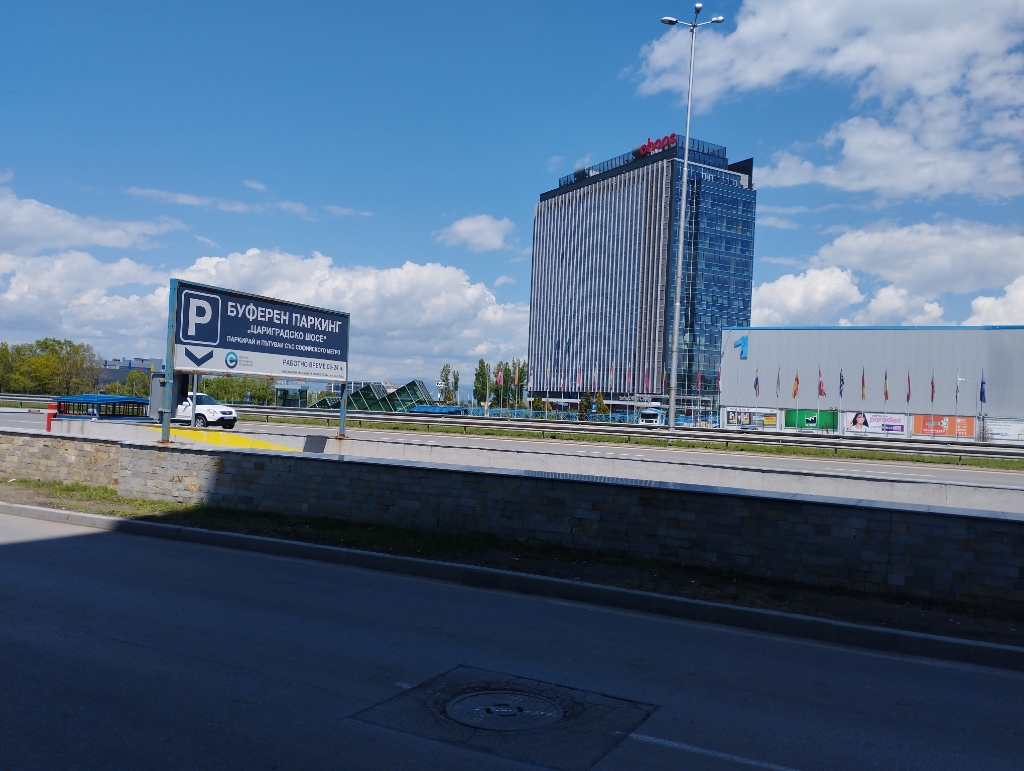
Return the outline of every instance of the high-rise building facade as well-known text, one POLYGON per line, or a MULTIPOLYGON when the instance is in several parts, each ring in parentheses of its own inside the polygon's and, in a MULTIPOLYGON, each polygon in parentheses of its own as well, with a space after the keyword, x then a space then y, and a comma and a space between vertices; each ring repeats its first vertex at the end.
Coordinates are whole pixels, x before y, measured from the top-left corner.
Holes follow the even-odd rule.
MULTIPOLYGON (((582 391, 601 392, 610 400, 665 397, 669 390, 675 276, 682 203, 683 136, 674 134, 645 144, 626 154, 561 178, 558 188, 542 194, 535 210, 529 344, 530 387, 533 393, 556 399, 576 399, 582 391)), ((717 406, 722 327, 750 325, 756 193, 752 183, 752 158, 729 165, 726 148, 691 138, 687 212, 684 239, 678 382, 681 408, 701 397, 717 406)))

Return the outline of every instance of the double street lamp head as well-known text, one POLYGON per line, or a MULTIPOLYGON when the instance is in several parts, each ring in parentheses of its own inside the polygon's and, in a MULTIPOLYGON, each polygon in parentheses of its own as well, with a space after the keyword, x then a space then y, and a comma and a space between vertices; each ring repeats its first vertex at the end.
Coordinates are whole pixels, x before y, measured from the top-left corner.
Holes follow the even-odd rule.
MULTIPOLYGON (((674 17, 666 16, 661 19, 661 23, 666 25, 673 26, 680 24, 680 21, 674 17)), ((699 15, 702 9, 702 4, 698 2, 695 6, 695 20, 690 26, 696 26, 696 19, 699 15)), ((704 23, 720 23, 724 22, 724 16, 715 16, 710 21, 704 23)))

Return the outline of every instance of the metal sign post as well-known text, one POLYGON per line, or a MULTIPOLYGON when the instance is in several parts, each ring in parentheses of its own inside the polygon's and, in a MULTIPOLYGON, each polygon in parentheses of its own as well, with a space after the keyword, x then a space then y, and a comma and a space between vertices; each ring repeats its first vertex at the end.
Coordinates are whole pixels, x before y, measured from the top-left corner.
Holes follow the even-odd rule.
POLYGON ((166 357, 163 397, 163 407, 160 412, 161 424, 161 442, 170 442, 170 423, 174 407, 174 370, 175 338, 177 311, 177 289, 178 279, 171 279, 170 283, 166 357))

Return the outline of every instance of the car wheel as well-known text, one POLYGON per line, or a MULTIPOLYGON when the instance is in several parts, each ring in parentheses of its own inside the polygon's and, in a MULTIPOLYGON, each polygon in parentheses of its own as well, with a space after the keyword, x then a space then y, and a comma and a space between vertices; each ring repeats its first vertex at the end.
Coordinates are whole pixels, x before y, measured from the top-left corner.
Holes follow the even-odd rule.
POLYGON ((196 415, 195 422, 197 427, 203 428, 207 427, 207 420, 205 416, 201 415, 196 415))
POLYGON ((235 425, 235 421, 229 421, 224 424, 226 429, 233 429, 235 425))

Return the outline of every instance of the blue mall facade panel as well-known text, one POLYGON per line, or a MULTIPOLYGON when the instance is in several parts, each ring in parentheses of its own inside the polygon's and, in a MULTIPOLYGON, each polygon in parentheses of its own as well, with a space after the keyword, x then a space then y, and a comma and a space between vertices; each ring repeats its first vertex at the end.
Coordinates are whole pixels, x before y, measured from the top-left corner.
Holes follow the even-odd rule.
MULTIPOLYGON (((542 194, 535 211, 529 345, 530 388, 533 393, 555 399, 576 400, 582 391, 603 392, 609 401, 644 399, 666 401, 669 388, 676 264, 682 203, 683 138, 674 134, 562 178, 558 188, 542 194)), ((724 147, 691 138, 683 260, 678 383, 682 409, 699 398, 718 407, 722 327, 750 325, 756 195, 752 182, 753 159, 730 164, 724 147)))

